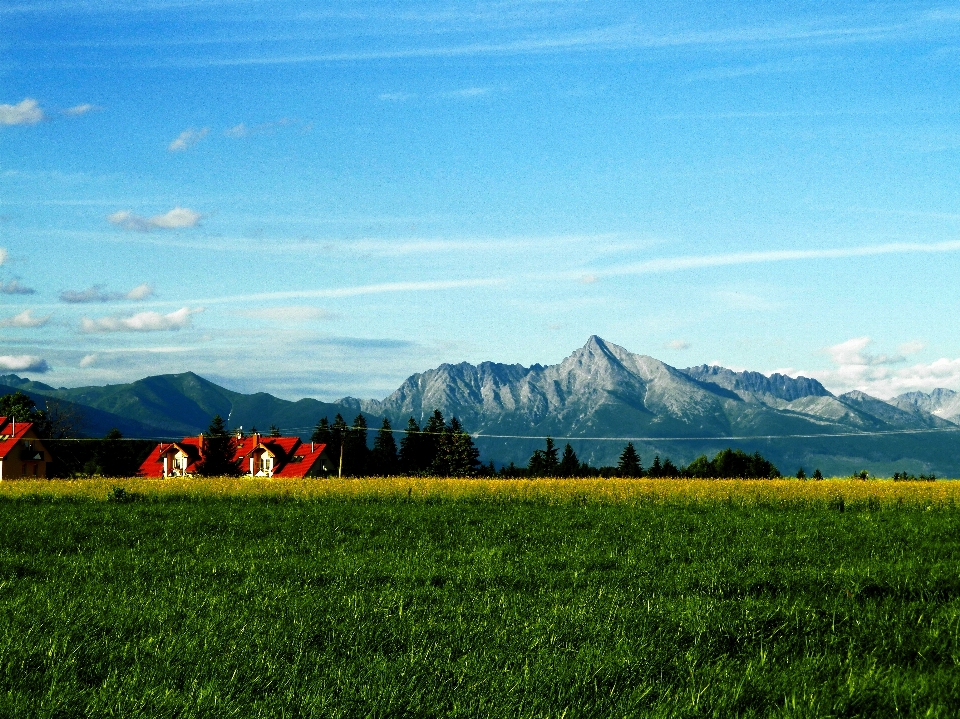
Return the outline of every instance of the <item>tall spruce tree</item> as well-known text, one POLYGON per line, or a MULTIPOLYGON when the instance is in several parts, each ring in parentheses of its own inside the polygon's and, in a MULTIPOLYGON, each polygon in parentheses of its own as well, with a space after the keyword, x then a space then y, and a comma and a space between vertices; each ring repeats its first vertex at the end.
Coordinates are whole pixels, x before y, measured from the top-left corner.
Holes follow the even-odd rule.
POLYGON ((363 476, 368 472, 369 458, 370 451, 367 442, 367 436, 368 428, 365 419, 362 414, 358 414, 346 436, 344 446, 344 474, 355 476, 363 476))
POLYGON ((558 451, 551 437, 546 437, 544 450, 535 450, 528 463, 528 472, 531 477, 548 477, 556 475, 559 467, 558 451))
POLYGON ((234 438, 228 432, 224 421, 220 415, 215 415, 211 421, 207 433, 204 437, 201 459, 197 467, 197 473, 203 476, 236 476, 240 474, 239 461, 235 459, 236 447, 234 438))
POLYGON ((453 417, 441 436, 432 468, 435 475, 442 476, 462 477, 475 475, 479 464, 479 452, 476 448, 470 435, 464 431, 458 419, 453 417))
POLYGON ((399 470, 399 465, 396 442, 388 418, 384 417, 382 425, 375 438, 371 455, 371 473, 382 476, 392 476, 397 474, 399 470))
POLYGON ((648 477, 655 478, 663 476, 663 466, 660 459, 658 454, 656 454, 650 468, 647 473, 648 477))
POLYGON ((436 408, 433 413, 423 428, 423 454, 424 470, 431 471, 437 459, 437 456, 442 439, 447 429, 442 412, 436 408))
POLYGON ((418 474, 426 469, 425 461, 424 438, 419 425, 411 415, 405 429, 405 433, 400 442, 399 459, 401 471, 410 474, 418 474))
POLYGON ((578 458, 571 445, 567 443, 564 448, 564 452, 560 460, 558 471, 559 476, 567 478, 577 476, 580 472, 580 463, 578 458))
POLYGON ((617 475, 621 477, 637 478, 642 477, 643 473, 640 458, 633 445, 632 442, 628 442, 621 455, 617 467, 617 475))
POLYGON ((327 445, 332 448, 332 434, 329 422, 326 416, 319 420, 311 436, 311 442, 327 445))

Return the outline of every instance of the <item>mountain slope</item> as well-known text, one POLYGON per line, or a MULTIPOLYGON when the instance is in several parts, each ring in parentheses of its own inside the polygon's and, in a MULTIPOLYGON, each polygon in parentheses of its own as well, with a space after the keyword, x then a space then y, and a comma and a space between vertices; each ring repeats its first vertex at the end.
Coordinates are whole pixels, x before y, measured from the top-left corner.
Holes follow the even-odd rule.
POLYGON ((890 404, 909 412, 918 411, 929 413, 955 424, 960 424, 960 393, 948 389, 938 388, 929 393, 919 392, 911 392, 900 395, 890 400, 890 404))

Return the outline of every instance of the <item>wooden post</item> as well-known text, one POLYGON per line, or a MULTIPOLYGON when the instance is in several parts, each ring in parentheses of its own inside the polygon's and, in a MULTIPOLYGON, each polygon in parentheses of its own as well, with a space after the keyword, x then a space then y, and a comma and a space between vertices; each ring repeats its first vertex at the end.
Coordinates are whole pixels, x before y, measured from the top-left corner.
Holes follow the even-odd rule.
POLYGON ((339 464, 338 473, 338 479, 342 479, 342 467, 344 447, 343 441, 341 444, 341 448, 339 464))

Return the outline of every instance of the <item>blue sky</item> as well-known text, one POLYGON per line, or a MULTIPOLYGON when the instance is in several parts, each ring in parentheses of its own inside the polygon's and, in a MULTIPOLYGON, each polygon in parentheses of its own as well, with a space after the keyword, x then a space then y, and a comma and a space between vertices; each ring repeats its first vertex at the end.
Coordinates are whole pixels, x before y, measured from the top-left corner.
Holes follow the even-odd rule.
POLYGON ((151 374, 191 370, 234 388, 295 398, 384 397, 408 375, 448 361, 558 362, 593 334, 680 367, 705 363, 818 377, 835 392, 857 388, 885 398, 913 389, 960 388, 960 204, 957 199, 960 158, 960 5, 937 3, 737 3, 540 1, 291 3, 283 0, 24 0, 0 6, 0 369, 65 386, 127 381, 151 374))

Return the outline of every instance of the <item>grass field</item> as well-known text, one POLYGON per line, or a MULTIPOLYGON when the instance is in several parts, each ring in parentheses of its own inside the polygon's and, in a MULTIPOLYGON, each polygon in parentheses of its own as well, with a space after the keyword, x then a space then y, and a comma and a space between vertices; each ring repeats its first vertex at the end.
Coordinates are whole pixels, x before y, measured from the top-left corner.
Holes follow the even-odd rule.
POLYGON ((627 716, 956 717, 960 709, 960 483, 825 482, 368 480, 295 482, 245 480, 14 482, 0 484, 0 716, 412 717, 416 716, 591 717, 627 716))

